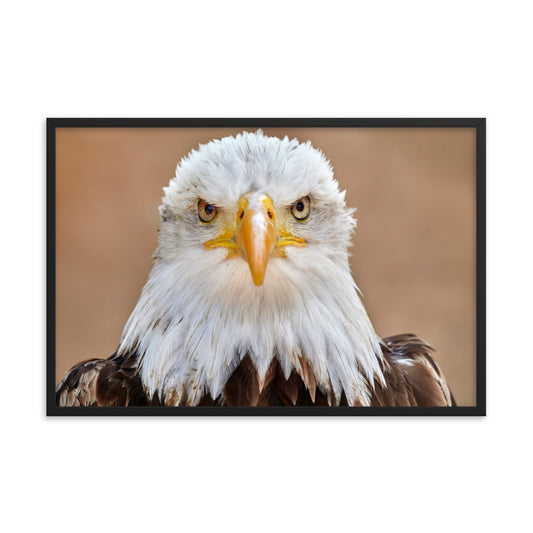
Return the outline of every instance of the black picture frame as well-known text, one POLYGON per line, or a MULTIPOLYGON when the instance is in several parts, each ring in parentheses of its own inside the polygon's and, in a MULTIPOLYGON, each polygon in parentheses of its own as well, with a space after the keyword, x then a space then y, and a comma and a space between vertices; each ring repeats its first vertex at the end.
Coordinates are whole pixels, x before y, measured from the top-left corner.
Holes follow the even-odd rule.
POLYGON ((464 416, 486 416, 486 118, 480 118, 48 118, 46 122, 47 162, 47 199, 46 223, 47 239, 46 278, 47 282, 46 399, 46 413, 50 416, 248 416, 464 416), (154 128, 221 127, 254 128, 278 127, 393 128, 476 128, 476 331, 476 406, 449 407, 218 407, 57 407, 55 397, 56 343, 56 133, 58 128, 94 128, 154 128))

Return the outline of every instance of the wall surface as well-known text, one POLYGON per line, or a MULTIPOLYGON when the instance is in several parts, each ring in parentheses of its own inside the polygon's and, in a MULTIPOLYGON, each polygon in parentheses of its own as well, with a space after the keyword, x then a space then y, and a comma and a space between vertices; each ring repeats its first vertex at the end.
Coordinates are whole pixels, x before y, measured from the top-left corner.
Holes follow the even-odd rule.
MULTIPOLYGON (((52 0, 2 3, 2 113, 0 170, 2 253, 2 432, 0 461, 3 487, 0 530, 10 532, 74 530, 78 533, 112 532, 321 533, 350 531, 380 533, 459 533, 481 531, 526 531, 531 523, 531 480, 533 476, 530 377, 533 373, 533 353, 530 345, 533 257, 531 252, 533 180, 531 50, 533 46, 530 2, 510 0, 504 4, 477 0, 346 2, 272 1, 130 2, 52 0), (487 117, 487 417, 46 417, 46 117, 487 117)), ((98 300, 98 313, 109 315, 104 306, 122 307, 101 346, 90 345, 82 335, 79 350, 63 345, 74 359, 111 353, 150 267, 161 187, 168 180, 179 157, 195 143, 180 145, 168 143, 172 154, 150 179, 157 179, 134 218, 102 226, 100 234, 122 226, 123 245, 95 252, 105 276, 95 279, 84 263, 94 259, 85 253, 71 277, 83 284, 113 289, 72 308, 85 322, 74 334, 89 332, 100 322, 95 315, 90 324, 82 306, 98 300), (105 280, 114 267, 113 253, 125 277, 139 260, 141 267, 125 302, 119 276, 105 280), (148 211, 150 244, 138 250, 126 243, 140 228, 144 202, 148 211)), ((355 273, 379 333, 416 329, 439 349, 441 365, 448 354, 418 323, 379 324, 377 292, 384 280, 368 285, 380 266, 375 261, 367 276, 357 262, 355 273)), ((356 261, 374 257, 375 243, 363 250, 371 214, 359 197, 349 198, 358 209, 359 227, 353 251, 356 261)), ((98 228, 107 203, 118 206, 139 196, 125 191, 99 200, 102 209, 77 215, 98 228)), ((88 158, 76 164, 68 180, 79 180, 88 158)), ((428 312, 447 301, 448 292, 423 306, 428 312)), ((395 231, 395 225, 376 215, 385 235, 395 231)), ((135 170, 124 153, 123 162, 107 169, 135 170)), ((454 225, 455 210, 445 216, 454 225)), ((129 143, 141 149, 147 142, 129 143)), ((353 150, 353 159, 366 156, 353 150)), ((72 245, 72 256, 82 247, 72 245)), ((73 185, 70 196, 80 195, 73 185)))

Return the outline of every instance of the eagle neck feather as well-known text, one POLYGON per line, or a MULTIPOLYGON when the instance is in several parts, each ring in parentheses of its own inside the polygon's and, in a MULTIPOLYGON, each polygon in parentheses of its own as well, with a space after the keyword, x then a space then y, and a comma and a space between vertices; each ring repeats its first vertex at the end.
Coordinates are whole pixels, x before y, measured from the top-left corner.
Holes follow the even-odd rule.
POLYGON ((291 250, 289 260, 272 260, 263 287, 252 285, 247 265, 239 259, 226 260, 222 251, 212 250, 213 262, 202 266, 202 257, 195 257, 192 251, 184 251, 179 261, 168 261, 158 257, 138 302, 124 329, 118 353, 125 354, 134 350, 139 354, 140 376, 149 396, 158 395, 164 402, 171 398, 174 405, 197 405, 207 393, 214 399, 222 397, 225 384, 242 360, 248 355, 257 371, 259 382, 263 381, 273 359, 277 359, 286 379, 295 371, 306 381, 311 370, 317 386, 333 405, 338 404, 343 391, 349 405, 368 405, 375 380, 383 384, 381 341, 374 331, 349 271, 347 257, 330 260, 325 268, 309 268, 308 253, 305 262, 298 250, 291 250), (191 271, 190 264, 200 264, 199 270, 191 271))

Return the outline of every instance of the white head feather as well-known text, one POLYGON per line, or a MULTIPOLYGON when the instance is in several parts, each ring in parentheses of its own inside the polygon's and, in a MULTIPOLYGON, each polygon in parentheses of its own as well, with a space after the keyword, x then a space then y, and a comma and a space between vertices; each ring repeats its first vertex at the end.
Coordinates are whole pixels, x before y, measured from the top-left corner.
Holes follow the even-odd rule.
POLYGON ((314 371, 319 389, 338 402, 343 390, 350 405, 357 401, 369 404, 369 389, 375 379, 382 381, 380 340, 374 331, 350 273, 347 251, 355 223, 335 180, 329 162, 309 142, 269 137, 259 131, 213 141, 192 152, 178 164, 175 177, 166 188, 160 211, 162 219, 153 269, 122 335, 119 355, 135 351, 141 358, 141 378, 150 395, 173 396, 177 403, 186 394, 188 403, 195 405, 207 392, 215 399, 222 393, 224 385, 243 357, 249 355, 262 380, 274 357, 278 358, 286 378, 295 369, 300 370, 299 357, 304 357, 314 371), (203 199, 223 211, 236 212, 238 201, 244 196, 269 195, 275 210, 285 211, 301 197, 310 196, 312 213, 305 224, 292 220, 291 232, 306 240, 306 247, 286 246, 286 257, 270 258, 263 285, 257 286, 253 283, 247 263, 239 257, 228 258, 224 248, 206 249, 203 245, 218 234, 217 224, 201 224, 198 218, 198 200, 203 199))

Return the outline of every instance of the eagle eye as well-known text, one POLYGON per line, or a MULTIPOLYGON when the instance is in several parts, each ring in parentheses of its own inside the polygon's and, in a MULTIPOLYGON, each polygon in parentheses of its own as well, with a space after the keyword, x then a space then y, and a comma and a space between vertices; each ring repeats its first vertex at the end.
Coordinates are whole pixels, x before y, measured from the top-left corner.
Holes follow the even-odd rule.
POLYGON ((302 221, 306 220, 309 216, 310 212, 310 200, 308 196, 301 198, 294 203, 291 208, 292 215, 298 220, 302 221))
POLYGON ((216 217, 218 213, 217 209, 214 205, 210 204, 203 200, 198 201, 198 217, 202 223, 207 224, 213 221, 216 217))

